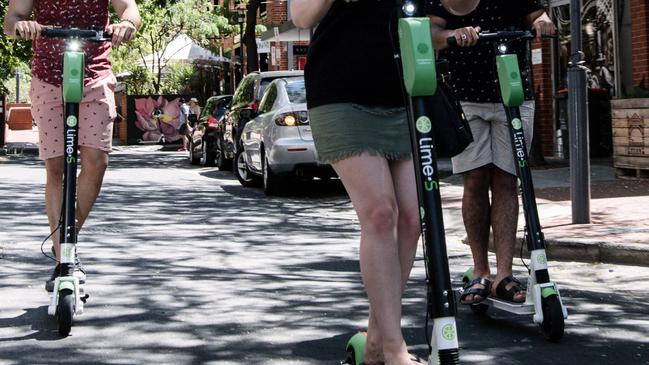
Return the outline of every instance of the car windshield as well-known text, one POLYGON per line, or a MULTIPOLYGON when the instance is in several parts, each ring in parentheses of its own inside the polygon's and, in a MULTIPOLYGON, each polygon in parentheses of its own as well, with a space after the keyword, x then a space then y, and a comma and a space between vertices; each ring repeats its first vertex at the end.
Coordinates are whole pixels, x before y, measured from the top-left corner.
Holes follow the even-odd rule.
POLYGON ((296 79, 287 80, 285 87, 290 102, 295 104, 298 103, 306 103, 306 97, 305 82, 303 78, 296 79))

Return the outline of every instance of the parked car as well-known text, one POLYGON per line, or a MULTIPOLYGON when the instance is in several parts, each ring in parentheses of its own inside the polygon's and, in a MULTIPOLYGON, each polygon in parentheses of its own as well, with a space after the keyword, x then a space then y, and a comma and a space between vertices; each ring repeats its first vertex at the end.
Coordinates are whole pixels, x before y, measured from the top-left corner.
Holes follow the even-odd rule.
POLYGON ((233 170, 240 183, 245 186, 252 186, 261 182, 265 193, 270 196, 282 192, 291 179, 301 178, 306 179, 316 177, 325 179, 336 175, 331 165, 318 163, 307 110, 304 77, 275 79, 269 84, 256 112, 251 108, 244 108, 240 112, 244 117, 253 116, 255 117, 244 126, 241 136, 241 148, 236 151, 233 170))
POLYGON ((245 124, 251 119, 251 115, 247 111, 244 115, 240 114, 242 110, 251 110, 255 112, 267 86, 274 80, 278 78, 303 76, 303 71, 269 71, 267 72, 253 72, 247 75, 243 79, 235 91, 230 108, 225 117, 224 122, 219 125, 218 129, 219 139, 223 143, 217 143, 217 155, 223 155, 223 163, 227 166, 232 162, 239 147, 240 137, 241 132, 245 124))
POLYGON ((210 166, 219 165, 225 168, 224 161, 218 161, 223 159, 223 156, 218 153, 221 150, 216 147, 220 142, 218 131, 219 124, 222 123, 232 99, 232 95, 221 95, 208 98, 195 125, 192 125, 192 131, 190 136, 188 149, 189 153, 189 162, 193 165, 199 165, 210 166))

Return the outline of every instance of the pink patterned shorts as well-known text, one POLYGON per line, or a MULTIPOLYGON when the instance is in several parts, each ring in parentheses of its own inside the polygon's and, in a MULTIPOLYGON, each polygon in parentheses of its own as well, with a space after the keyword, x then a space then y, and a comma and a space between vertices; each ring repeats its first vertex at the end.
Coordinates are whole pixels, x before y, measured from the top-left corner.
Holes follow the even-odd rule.
MULTIPOLYGON (((113 121, 117 115, 113 90, 116 84, 116 76, 112 75, 84 86, 84 95, 80 104, 79 127, 79 146, 84 146, 108 152, 112 150, 113 121)), ((32 116, 38 126, 39 134, 39 158, 45 160, 64 155, 64 130, 62 95, 62 89, 34 77, 31 83, 30 95, 32 104, 32 116)))

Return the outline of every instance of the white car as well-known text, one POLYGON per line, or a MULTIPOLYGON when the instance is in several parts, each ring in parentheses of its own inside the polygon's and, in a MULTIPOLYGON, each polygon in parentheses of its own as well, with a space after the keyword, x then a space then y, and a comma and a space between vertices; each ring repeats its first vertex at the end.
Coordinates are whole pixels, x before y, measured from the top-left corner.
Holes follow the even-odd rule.
MULTIPOLYGON (((268 196, 282 192, 291 178, 310 178, 317 177, 325 179, 336 175, 330 165, 318 163, 316 150, 313 142, 306 104, 306 91, 303 77, 275 79, 266 89, 258 108, 258 114, 246 124, 241 135, 242 149, 236 153, 234 160, 234 172, 242 186, 254 186, 261 180, 264 191, 268 196)), ((245 112, 252 114, 252 108, 245 112)))

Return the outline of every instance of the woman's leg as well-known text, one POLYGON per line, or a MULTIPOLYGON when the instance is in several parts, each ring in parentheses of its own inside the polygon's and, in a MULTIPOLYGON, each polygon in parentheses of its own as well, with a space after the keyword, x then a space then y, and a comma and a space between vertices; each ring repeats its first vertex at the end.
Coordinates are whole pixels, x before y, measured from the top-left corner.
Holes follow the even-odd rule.
MULTIPOLYGON (((413 264, 421 231, 421 225, 420 220, 413 162, 410 158, 409 160, 395 161, 390 163, 390 166, 398 208, 397 239, 399 250, 399 257, 401 272, 402 293, 406 286, 413 264)), ((376 317, 370 307, 370 315, 368 323, 368 332, 366 350, 366 362, 373 363, 380 363, 383 359, 381 348, 381 338, 378 330, 376 317)))
POLYGON ((340 177, 351 199, 358 216, 361 227, 360 267, 363 280, 380 335, 385 360, 387 364, 410 364, 407 348, 402 335, 400 322, 401 318, 402 269, 400 261, 400 251, 398 241, 399 208, 391 170, 387 161, 383 157, 364 154, 348 158, 333 164, 334 168, 340 177))

